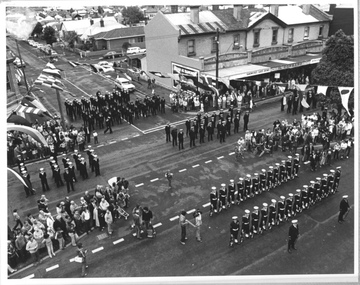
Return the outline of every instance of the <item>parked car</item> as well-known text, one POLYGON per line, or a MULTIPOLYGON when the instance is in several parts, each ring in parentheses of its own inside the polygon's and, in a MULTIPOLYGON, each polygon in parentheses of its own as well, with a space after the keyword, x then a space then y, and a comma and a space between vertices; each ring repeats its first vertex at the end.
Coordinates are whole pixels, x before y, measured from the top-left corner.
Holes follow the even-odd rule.
POLYGON ((111 52, 107 52, 103 57, 105 59, 113 58, 114 57, 118 57, 122 56, 122 53, 121 52, 109 51, 111 52))
POLYGON ((127 50, 127 54, 133 54, 146 52, 146 49, 142 49, 139 47, 129 47, 127 50))
POLYGON ((25 64, 24 60, 21 60, 20 62, 20 58, 16 57, 14 61, 13 60, 14 65, 15 65, 19 68, 23 66, 24 67, 26 66, 26 62, 25 64))
POLYGON ((136 89, 134 85, 130 83, 130 81, 128 79, 120 77, 117 77, 115 80, 115 87, 125 90, 129 91, 127 92, 132 92, 136 89))

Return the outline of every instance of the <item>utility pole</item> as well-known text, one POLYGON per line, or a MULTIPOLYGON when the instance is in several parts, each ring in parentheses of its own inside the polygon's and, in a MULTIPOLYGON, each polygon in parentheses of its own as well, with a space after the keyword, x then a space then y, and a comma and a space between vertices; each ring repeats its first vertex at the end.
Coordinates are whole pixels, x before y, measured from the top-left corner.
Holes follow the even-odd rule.
POLYGON ((63 114, 61 101, 60 92, 57 88, 56 91, 58 104, 60 115, 61 120, 63 129, 65 130, 66 125, 65 124, 64 116, 63 114))
POLYGON ((22 59, 18 43, 18 41, 15 37, 15 41, 16 43, 19 56, 21 68, 24 76, 24 79, 27 91, 27 94, 29 94, 29 89, 27 81, 25 72, 22 59))
MULTIPOLYGON (((216 33, 216 87, 217 91, 219 87, 218 84, 219 68, 219 28, 217 28, 216 33)), ((218 108, 218 98, 217 94, 215 94, 216 105, 218 108)))

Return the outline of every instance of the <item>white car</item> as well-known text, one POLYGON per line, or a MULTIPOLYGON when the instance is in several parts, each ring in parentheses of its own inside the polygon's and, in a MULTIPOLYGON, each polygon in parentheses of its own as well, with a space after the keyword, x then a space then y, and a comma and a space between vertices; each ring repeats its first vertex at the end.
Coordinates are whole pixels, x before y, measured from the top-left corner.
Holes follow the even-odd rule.
POLYGON ((109 62, 105 61, 101 61, 97 64, 103 67, 112 68, 113 66, 113 64, 109 62))
POLYGON ((139 53, 146 52, 146 49, 142 49, 139 47, 129 47, 127 50, 127 54, 134 54, 139 53))
POLYGON ((132 84, 131 84, 129 80, 125 78, 117 77, 115 80, 115 86, 121 89, 128 90, 130 92, 136 91, 135 90, 135 86, 132 84))

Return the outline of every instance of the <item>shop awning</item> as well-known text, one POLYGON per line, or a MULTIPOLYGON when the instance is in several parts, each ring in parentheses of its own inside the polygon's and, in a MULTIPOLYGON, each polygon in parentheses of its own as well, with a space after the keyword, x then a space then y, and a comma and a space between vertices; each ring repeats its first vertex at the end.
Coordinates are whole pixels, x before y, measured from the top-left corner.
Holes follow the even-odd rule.
MULTIPOLYGON (((230 80, 251 76, 257 74, 267 73, 271 71, 269 67, 251 64, 247 64, 247 65, 238 66, 234 67, 219 69, 219 78, 222 78, 226 80, 230 80)), ((217 71, 213 70, 212 71, 202 72, 204 75, 212 77, 214 79, 216 79, 216 72, 217 71)))

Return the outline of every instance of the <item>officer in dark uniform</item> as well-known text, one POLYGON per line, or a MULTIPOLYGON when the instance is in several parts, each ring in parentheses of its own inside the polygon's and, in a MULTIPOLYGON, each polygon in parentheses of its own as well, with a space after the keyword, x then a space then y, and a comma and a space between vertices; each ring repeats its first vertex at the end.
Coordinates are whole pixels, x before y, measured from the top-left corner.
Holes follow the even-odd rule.
POLYGON ((344 195, 340 203, 340 208, 339 212, 338 221, 340 223, 344 222, 344 215, 349 211, 350 207, 349 203, 348 202, 348 195, 344 195))
POLYGON ((288 252, 291 253, 291 249, 292 249, 296 250, 295 243, 297 239, 299 236, 299 229, 297 223, 299 221, 295 220, 292 220, 292 224, 289 228, 288 241, 288 252))
POLYGON ((274 198, 273 200, 272 198, 271 203, 269 206, 269 214, 268 227, 269 231, 276 223, 276 202, 277 202, 274 198))
POLYGON ((227 198, 228 206, 229 208, 231 204, 235 204, 235 186, 234 181, 235 180, 231 179, 229 184, 228 187, 228 196, 227 198))
POLYGON ((262 169, 260 175, 260 187, 259 189, 260 193, 266 191, 266 179, 267 181, 266 174, 266 170, 264 169, 262 169))
POLYGON ((89 168, 92 168, 92 158, 93 160, 92 154, 91 156, 93 150, 90 145, 89 145, 87 149, 85 150, 88 156, 89 168))
POLYGON ((68 165, 69 173, 70 173, 72 178, 74 182, 78 182, 77 181, 75 173, 75 168, 72 164, 72 162, 70 162, 68 163, 69 167, 68 165))
POLYGON ((234 133, 238 133, 239 132, 240 120, 240 115, 238 114, 236 114, 234 120, 234 133))
POLYGON ((309 209, 309 195, 308 190, 309 186, 307 185, 303 185, 303 189, 301 191, 301 209, 309 209))
POLYGON ((273 166, 269 166, 269 169, 267 171, 267 183, 266 187, 267 191, 270 191, 270 189, 274 188, 272 183, 273 179, 273 166))
POLYGON ((193 145, 194 147, 196 146, 195 143, 196 134, 195 133, 194 127, 193 125, 190 129, 189 133, 190 139, 190 149, 193 145))
MULTIPOLYGON (((109 129, 111 135, 113 132, 111 126, 111 117, 108 116, 105 121, 106 125, 106 129, 104 130, 104 134, 106 134, 109 129)), ((132 124, 132 121, 129 121, 130 124, 132 124)))
POLYGON ((263 231, 260 229, 259 228, 259 208, 258 206, 254 206, 254 209, 251 215, 252 232, 255 234, 260 233, 263 231))
POLYGON ((88 178, 87 167, 85 159, 82 156, 80 164, 80 173, 83 179, 84 180, 88 178))
POLYGON ((251 176, 252 175, 248 174, 247 173, 246 178, 244 182, 245 186, 245 194, 246 198, 250 198, 251 197, 250 195, 251 191, 250 193, 251 187, 251 176))
POLYGON ((335 192, 338 192, 338 190, 341 174, 341 166, 337 166, 339 167, 336 167, 336 171, 334 175, 334 188, 335 192))
POLYGON ((285 165, 286 164, 287 179, 288 181, 291 177, 292 169, 292 156, 288 156, 288 160, 287 158, 285 165))
POLYGON ((70 193, 70 187, 72 191, 76 191, 74 190, 73 179, 71 173, 70 173, 68 168, 65 168, 65 171, 63 175, 64 177, 64 179, 66 183, 67 188, 67 192, 70 193))
POLYGON ((225 125, 226 132, 229 137, 231 134, 231 117, 227 117, 227 119, 225 125))
POLYGON ((308 190, 309 207, 315 204, 316 199, 316 195, 314 185, 315 185, 315 181, 310 181, 310 183, 307 190, 308 190))
POLYGON ((171 132, 171 129, 170 124, 167 124, 165 127, 166 138, 166 142, 170 142, 171 140, 170 136, 171 132))
POLYGON ((41 181, 42 187, 43 192, 47 191, 51 190, 50 189, 48 185, 46 174, 46 171, 45 173, 44 168, 40 168, 40 170, 39 177, 41 181))
POLYGON ((233 216, 232 218, 232 222, 230 224, 230 246, 234 245, 233 244, 233 243, 238 244, 238 237, 240 229, 240 223, 237 216, 233 216))
POLYGON ((208 141, 212 140, 211 141, 213 140, 213 136, 214 130, 213 124, 212 122, 208 122, 207 126, 208 140, 208 141))
POLYGON ((55 182, 57 186, 57 187, 64 186, 64 184, 61 178, 61 175, 59 167, 56 163, 54 166, 54 174, 55 182))
POLYGON ((272 185, 275 187, 279 185, 279 169, 280 165, 279 163, 275 163, 275 165, 273 169, 273 174, 272 185))
POLYGON ((295 214, 302 212, 301 201, 301 189, 297 189, 295 194, 294 196, 293 211, 295 217, 297 215, 295 214))
POLYGON ((280 174, 279 181, 279 186, 282 183, 287 181, 286 168, 286 162, 287 161, 283 160, 282 159, 281 164, 279 168, 279 173, 280 171, 279 176, 280 174))
POLYGON ((99 159, 97 155, 94 155, 93 164, 93 165, 95 172, 95 176, 100 176, 100 168, 99 159))
POLYGON ((261 214, 260 227, 263 231, 266 231, 267 230, 268 216, 268 205, 267 203, 263 203, 263 206, 261 210, 261 214))
POLYGON ((244 126, 243 130, 244 132, 248 130, 249 116, 249 111, 246 111, 243 117, 244 122, 244 126))
POLYGON ((252 196, 254 196, 259 194, 259 175, 258 173, 254 173, 254 177, 252 179, 252 196))
POLYGON ((220 188, 219 191, 219 201, 220 199, 219 208, 219 213, 222 209, 226 209, 226 204, 227 206, 226 200, 227 196, 226 185, 225 183, 222 183, 220 188))
POLYGON ((321 181, 321 178, 319 177, 317 177, 315 182, 314 186, 316 197, 315 202, 320 202, 322 199, 321 181))
POLYGON ((330 170, 330 173, 327 178, 327 186, 329 190, 328 190, 330 194, 334 194, 335 193, 334 188, 334 178, 335 170, 330 170))
POLYGON ((251 231, 250 230, 250 212, 247 208, 245 211, 245 213, 242 217, 242 224, 241 229, 242 233, 246 238, 253 237, 253 235, 251 231))
POLYGON ((244 195, 244 186, 243 179, 244 178, 240 177, 238 182, 237 183, 237 193, 236 198, 238 206, 240 203, 241 202, 245 200, 246 199, 246 195, 244 195))
POLYGON ((205 134, 205 128, 203 124, 201 124, 200 127, 199 131, 200 137, 200 142, 198 143, 204 143, 205 141, 204 142, 205 134))
POLYGON ((27 180, 29 183, 29 187, 28 187, 24 185, 24 189, 26 194, 26 197, 29 197, 30 195, 34 195, 35 193, 34 189, 33 191, 32 185, 30 180, 30 176, 25 169, 21 173, 23 178, 27 180))
POLYGON ((293 174, 292 177, 295 178, 293 177, 298 177, 298 174, 300 166, 300 160, 299 155, 300 154, 296 153, 294 158, 293 161, 294 162, 292 174, 293 174))
POLYGON ((216 187, 212 187, 212 189, 210 195, 210 210, 209 215, 212 216, 213 214, 218 212, 218 194, 216 190, 216 187))
POLYGON ((285 196, 280 196, 281 201, 280 199, 277 204, 278 204, 277 206, 278 210, 277 221, 277 225, 279 225, 279 223, 286 219, 285 216, 285 196))
POLYGON ((220 134, 219 132, 220 138, 220 143, 225 142, 226 131, 226 127, 225 126, 226 122, 224 121, 223 120, 219 128, 219 130, 220 134))
POLYGON ((176 127, 173 126, 173 128, 171 132, 172 138, 172 144, 174 148, 175 144, 177 147, 177 131, 176 127))
POLYGON ((289 192, 288 197, 286 200, 285 209, 285 219, 287 220, 293 216, 294 215, 293 208, 293 198, 294 194, 290 193, 289 192))
POLYGON ((178 133, 179 149, 180 151, 180 149, 184 149, 184 134, 183 129, 180 129, 179 133, 178 133))
POLYGON ((328 176, 327 174, 323 174, 323 178, 321 180, 321 189, 323 197, 322 198, 328 197, 329 193, 329 189, 327 184, 328 176))

